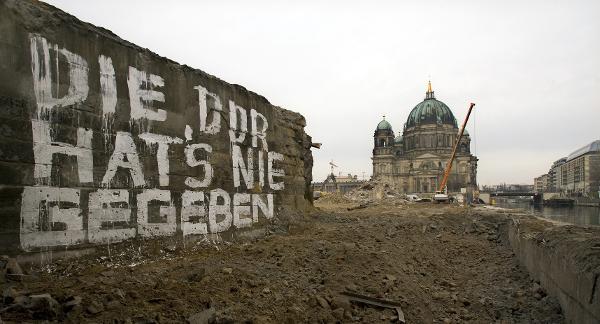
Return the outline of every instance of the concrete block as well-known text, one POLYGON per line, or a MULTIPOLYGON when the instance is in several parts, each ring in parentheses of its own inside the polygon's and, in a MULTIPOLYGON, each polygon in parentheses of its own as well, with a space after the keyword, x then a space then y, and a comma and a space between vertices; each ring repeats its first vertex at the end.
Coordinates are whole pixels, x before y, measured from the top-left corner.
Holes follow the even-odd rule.
POLYGON ((249 222, 234 214, 240 208, 240 194, 260 194, 271 198, 275 218, 283 207, 297 209, 301 213, 311 208, 310 189, 312 162, 309 136, 304 133, 306 122, 301 115, 272 105, 265 98, 238 85, 232 85, 204 72, 183 66, 123 40, 112 34, 79 20, 43 2, 7 0, 0 2, 0 166, 0 207, 10 211, 5 217, 9 218, 0 229, 0 239, 11 253, 18 253, 90 247, 111 240, 164 236, 185 239, 181 229, 182 196, 188 190, 201 190, 206 197, 207 229, 224 237, 237 237, 243 224, 250 226, 251 231, 261 232, 270 220, 262 214, 249 222), (207 143, 213 151, 189 155, 185 148, 207 143), (204 161, 210 165, 211 177, 207 184, 198 185, 207 173, 204 161), (104 190, 118 190, 119 201, 111 200, 104 190), (269 152, 284 159, 269 165, 269 152), (283 187, 269 186, 269 175, 276 183, 283 182, 283 187), (241 158, 236 155, 234 147, 243 152, 241 158), (247 157, 249 151, 252 155, 249 163, 247 157))

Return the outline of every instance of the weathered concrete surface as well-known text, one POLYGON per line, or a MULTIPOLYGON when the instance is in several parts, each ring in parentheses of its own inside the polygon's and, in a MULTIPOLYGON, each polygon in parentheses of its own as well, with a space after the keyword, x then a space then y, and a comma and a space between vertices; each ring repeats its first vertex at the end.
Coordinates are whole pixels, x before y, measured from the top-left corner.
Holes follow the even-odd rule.
POLYGON ((558 299, 568 323, 600 323, 600 228, 584 228, 567 225, 558 225, 531 217, 514 217, 508 224, 508 235, 509 241, 521 263, 526 266, 532 277, 538 280, 548 293, 558 299))
POLYGON ((181 238, 201 234, 228 235, 243 228, 260 227, 273 221, 284 222, 291 212, 302 213, 312 206, 310 189, 312 161, 310 150, 311 138, 304 133, 305 119, 300 115, 272 105, 263 97, 198 70, 183 66, 125 41, 106 30, 83 22, 51 6, 40 2, 8 0, 0 3, 0 253, 14 253, 85 247, 143 237, 168 237, 181 238))
POLYGON ((485 204, 490 204, 490 194, 488 193, 481 193, 480 192, 479 197, 485 204))

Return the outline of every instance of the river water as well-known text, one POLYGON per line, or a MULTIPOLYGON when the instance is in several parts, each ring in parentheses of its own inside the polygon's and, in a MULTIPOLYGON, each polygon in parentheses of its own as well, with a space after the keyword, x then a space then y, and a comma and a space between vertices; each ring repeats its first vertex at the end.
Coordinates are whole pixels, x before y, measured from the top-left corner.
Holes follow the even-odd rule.
POLYGON ((511 201, 502 199, 498 199, 495 206, 504 208, 525 210, 526 212, 542 217, 558 221, 580 225, 591 225, 600 226, 600 207, 590 207, 582 206, 562 207, 534 206, 527 201, 511 201))

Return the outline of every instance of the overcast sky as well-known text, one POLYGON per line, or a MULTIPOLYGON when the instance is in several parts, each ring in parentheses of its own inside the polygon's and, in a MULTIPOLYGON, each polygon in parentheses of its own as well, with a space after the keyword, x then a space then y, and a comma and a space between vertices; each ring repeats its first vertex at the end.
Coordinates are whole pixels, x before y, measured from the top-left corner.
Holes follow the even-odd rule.
POLYGON ((315 162, 313 172, 314 180, 323 180, 329 171, 328 163, 332 158, 340 167, 339 172, 370 176, 374 129, 384 114, 398 134, 412 108, 424 99, 427 80, 431 78, 436 97, 450 106, 460 123, 464 118, 469 102, 477 103, 475 115, 468 128, 473 138, 472 150, 479 157, 478 184, 511 183, 533 183, 533 178, 547 171, 553 161, 600 137, 600 1, 327 1, 151 1, 111 1, 52 0, 46 1, 86 21, 111 30, 122 38, 181 63, 197 68, 231 83, 236 83, 264 96, 273 104, 302 113, 307 119, 307 131, 315 141, 324 143, 321 150, 313 150, 315 162))

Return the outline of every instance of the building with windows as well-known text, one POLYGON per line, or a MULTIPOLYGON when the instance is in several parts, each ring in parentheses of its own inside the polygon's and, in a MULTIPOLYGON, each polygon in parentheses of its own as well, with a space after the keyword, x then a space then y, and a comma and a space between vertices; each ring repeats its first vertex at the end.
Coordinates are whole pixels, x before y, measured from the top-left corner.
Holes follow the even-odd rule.
MULTIPOLYGON (((546 191, 556 192, 560 192, 568 196, 583 196, 593 198, 598 198, 600 190, 600 140, 596 140, 578 149, 570 154, 566 158, 562 158, 554 162, 546 176, 546 191)), ((537 184, 538 179, 543 180, 539 177, 534 180, 536 183, 536 191, 538 187, 537 184)))
POLYGON ((600 189, 600 140, 597 140, 571 153, 566 159, 565 163, 560 166, 560 172, 561 180, 560 189, 567 194, 574 195, 579 195, 597 197, 600 189))
MULTIPOLYGON (((432 193, 436 191, 442 179, 445 168, 458 135, 459 128, 456 120, 450 108, 444 103, 436 98, 429 82, 425 99, 413 108, 403 126, 402 133, 396 136, 390 123, 384 118, 377 126, 374 134, 373 165, 373 178, 390 184, 400 192, 407 193, 432 193)), ((460 142, 447 185, 448 191, 457 192, 462 188, 476 187, 477 163, 478 159, 470 152, 470 137, 466 129, 460 142)))
POLYGON ((534 179, 534 191, 538 193, 543 193, 547 191, 548 191, 548 174, 544 174, 534 179))
POLYGON ((347 174, 347 176, 340 175, 336 176, 332 173, 330 173, 324 182, 316 182, 312 184, 313 190, 317 191, 332 192, 338 192, 345 193, 353 190, 360 187, 365 184, 365 180, 359 180, 357 175, 347 174))
POLYGON ((547 190, 551 192, 555 192, 560 191, 561 186, 562 182, 561 173, 561 166, 566 162, 567 158, 565 157, 554 162, 551 167, 548 173, 547 186, 547 190))

